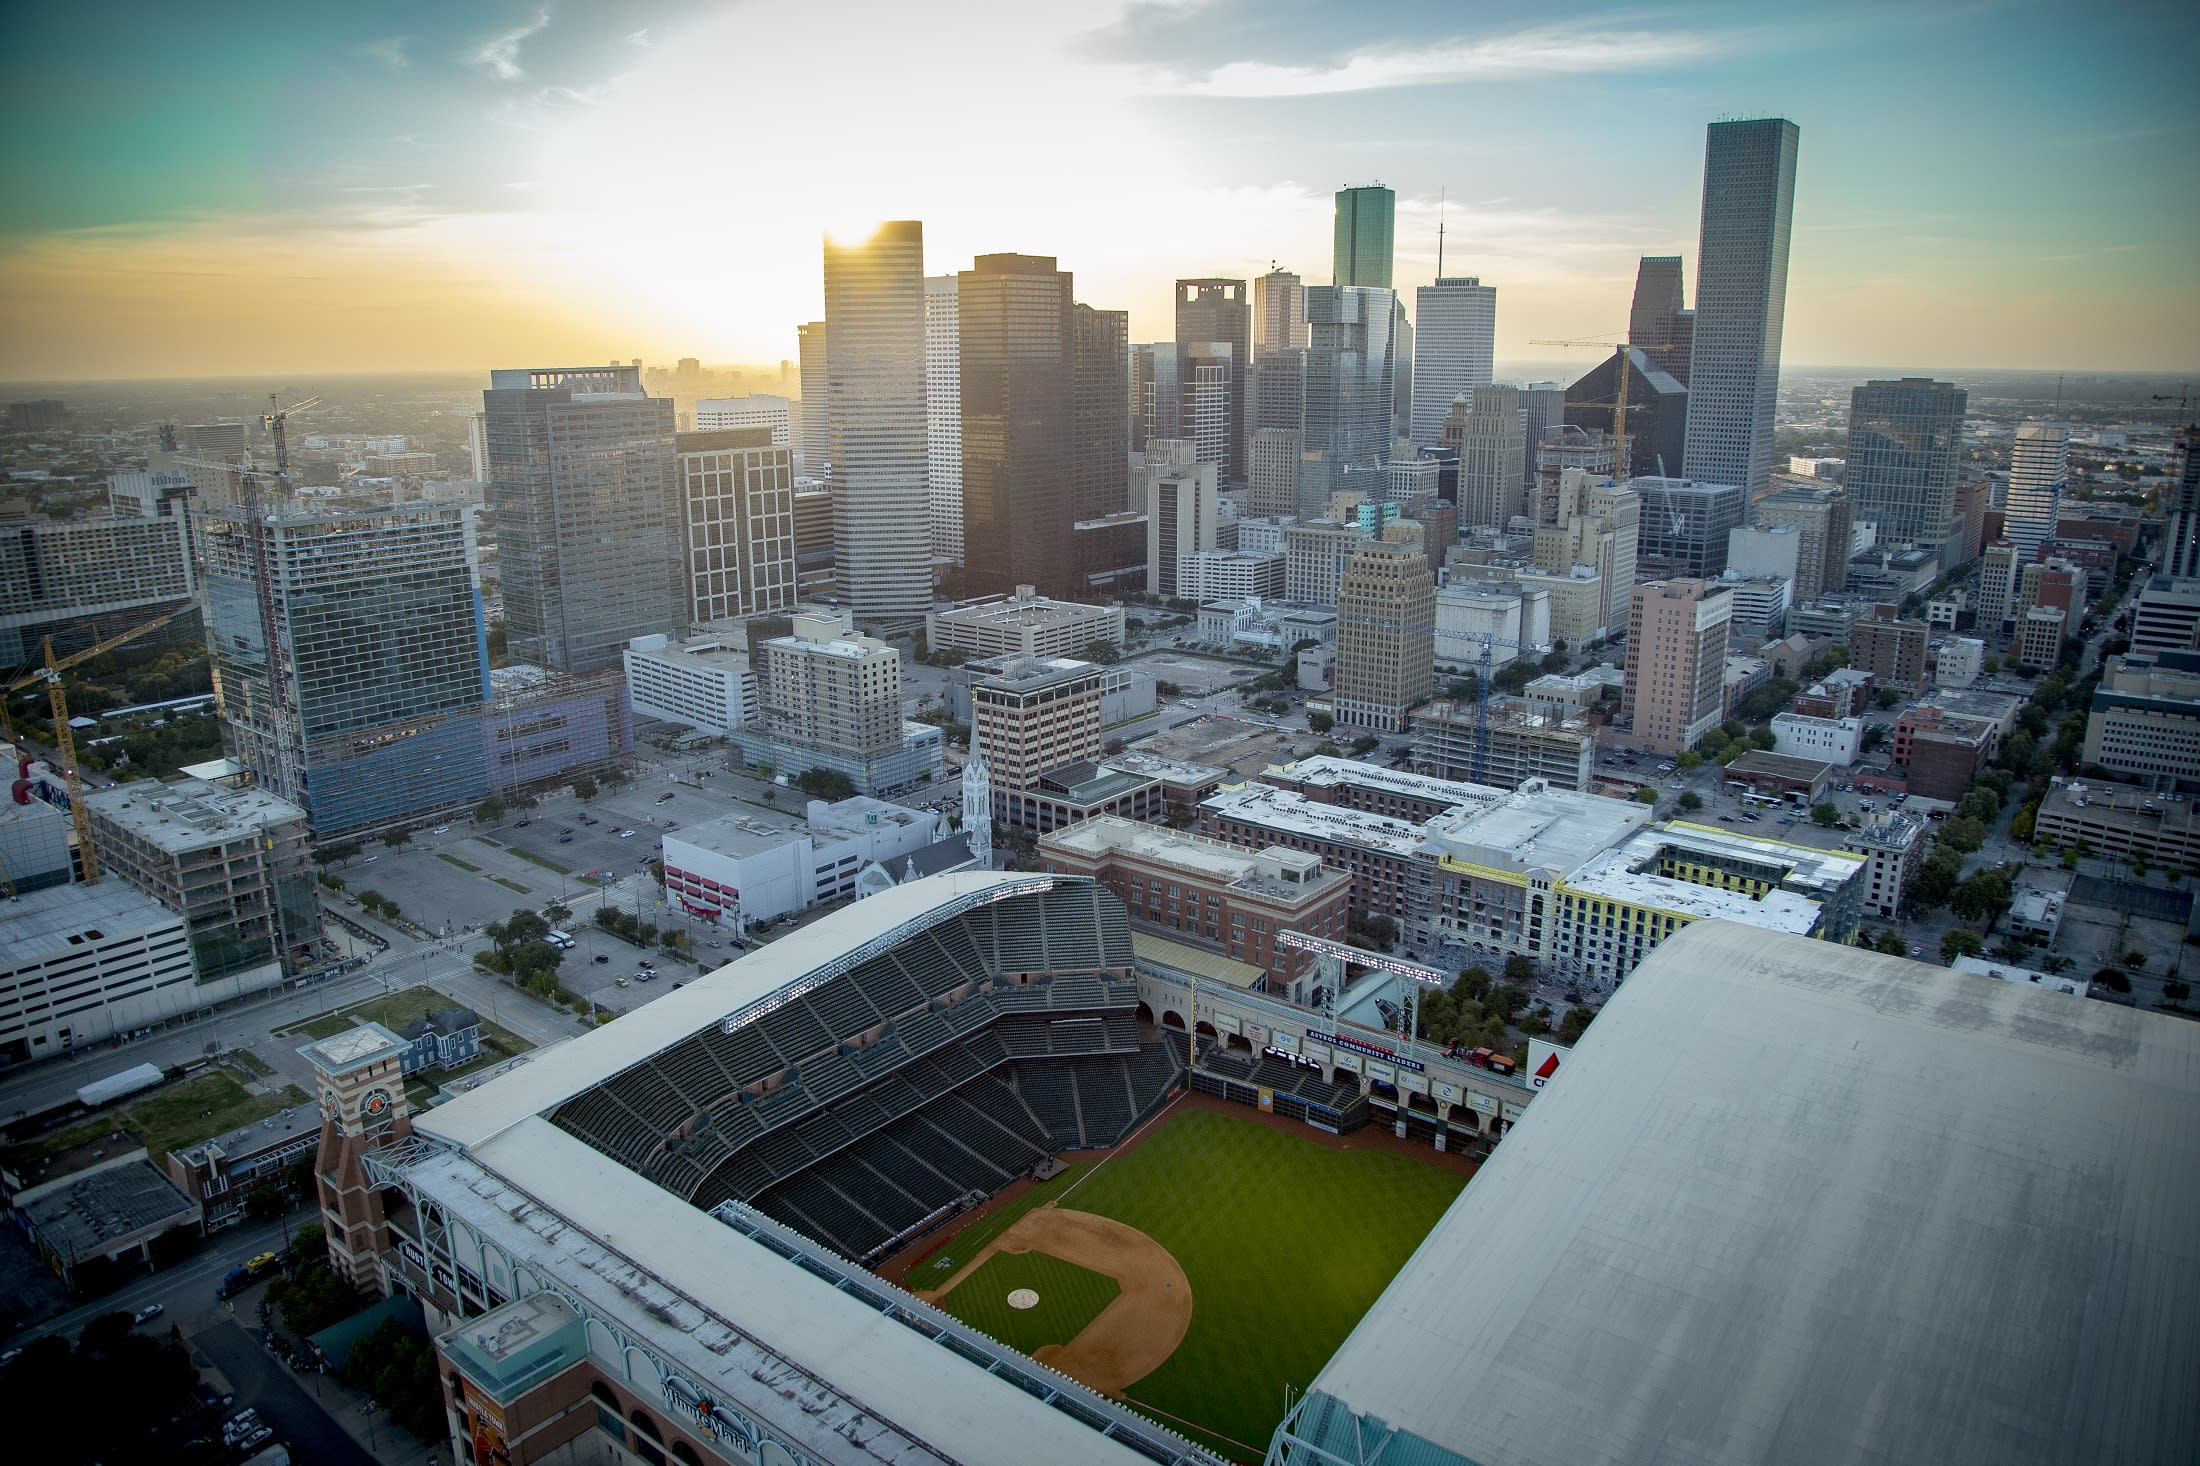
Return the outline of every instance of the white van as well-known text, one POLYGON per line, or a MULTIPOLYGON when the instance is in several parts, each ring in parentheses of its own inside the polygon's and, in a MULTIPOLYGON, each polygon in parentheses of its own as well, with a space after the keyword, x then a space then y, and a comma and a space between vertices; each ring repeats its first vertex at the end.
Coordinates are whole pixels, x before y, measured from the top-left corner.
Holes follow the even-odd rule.
POLYGON ((547 934, 547 940, 554 946, 562 950, 572 950, 575 945, 575 940, 571 934, 558 930, 553 930, 547 934))

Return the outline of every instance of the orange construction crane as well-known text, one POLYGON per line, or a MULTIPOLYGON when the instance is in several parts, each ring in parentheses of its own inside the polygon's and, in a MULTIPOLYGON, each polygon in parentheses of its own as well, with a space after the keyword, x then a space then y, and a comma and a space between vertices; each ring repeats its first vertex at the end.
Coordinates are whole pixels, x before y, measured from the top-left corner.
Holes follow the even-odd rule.
POLYGON ((13 680, 0 694, 0 733, 12 737, 13 731, 6 714, 6 702, 15 692, 43 680, 47 686, 53 726, 53 740, 68 789, 71 815, 77 838, 79 859, 85 885, 96 884, 99 876, 90 833, 88 811, 83 798, 82 782, 60 673, 169 624, 192 607, 187 605, 58 660, 54 656, 51 636, 44 637, 44 664, 13 680))
POLYGON ((1614 478, 1623 484, 1629 476, 1627 418, 1630 369, 1626 353, 1631 349, 1647 352, 1670 349, 1675 343, 1613 341, 1606 338, 1582 338, 1560 339, 1534 338, 1529 344, 1570 348, 1591 347, 1614 351, 1617 377, 1616 403, 1572 404, 1573 406, 1614 407, 1612 434, 1615 458, 1614 478))

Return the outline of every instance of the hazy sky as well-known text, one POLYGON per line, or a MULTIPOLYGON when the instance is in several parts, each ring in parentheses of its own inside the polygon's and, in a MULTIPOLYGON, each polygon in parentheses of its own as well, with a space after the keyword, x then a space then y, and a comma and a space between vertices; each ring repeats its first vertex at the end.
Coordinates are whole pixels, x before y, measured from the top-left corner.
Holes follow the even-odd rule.
POLYGON ((72 378, 535 365, 632 357, 756 362, 795 355, 795 326, 821 311, 820 234, 889 216, 924 219, 931 273, 998 249, 1058 255, 1088 304, 1131 310, 1133 339, 1167 339, 1173 277, 1260 273, 1271 260, 1326 281, 1332 191, 1376 178, 1399 190, 1398 284, 1433 277, 1438 196, 1448 193, 1446 269, 1499 287, 1499 359, 1558 356, 1529 338, 1597 335, 1623 326, 1637 255, 1682 253, 1693 302, 1703 125, 1716 117, 1785 114, 1802 127, 1785 358, 1795 364, 2181 368, 2200 363, 2200 110, 2190 80, 2200 29, 2191 5, 1850 0, 1839 4, 1522 5, 1394 0, 1020 1, 406 0, 358 5, 113 1, 12 8, 0 75, 0 378, 72 378))

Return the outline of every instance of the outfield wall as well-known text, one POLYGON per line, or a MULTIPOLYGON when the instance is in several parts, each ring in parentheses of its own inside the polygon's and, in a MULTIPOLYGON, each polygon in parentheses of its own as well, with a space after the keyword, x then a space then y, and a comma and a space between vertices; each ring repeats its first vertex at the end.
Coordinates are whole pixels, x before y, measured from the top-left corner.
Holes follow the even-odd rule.
POLYGON ((1330 1081, 1350 1084, 1370 1102, 1374 1123, 1391 1122, 1394 1112, 1425 1123, 1411 1127, 1419 1134, 1441 1126, 1483 1148, 1519 1120, 1535 1092, 1527 1083, 1445 1057, 1440 1047, 1344 1022, 1332 1033, 1321 1014, 1274 998, 1209 982, 1198 984, 1195 1011, 1191 976, 1143 956, 1136 962, 1141 1017, 1172 1033, 1192 1032, 1238 1051, 1256 1055, 1271 1047, 1314 1062, 1330 1081))

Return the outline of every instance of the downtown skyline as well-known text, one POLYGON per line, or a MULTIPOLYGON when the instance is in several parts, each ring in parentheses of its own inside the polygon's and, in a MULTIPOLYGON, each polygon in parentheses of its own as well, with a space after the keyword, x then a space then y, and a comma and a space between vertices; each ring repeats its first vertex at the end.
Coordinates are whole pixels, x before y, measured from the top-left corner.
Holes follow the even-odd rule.
POLYGON ((882 217, 924 220, 928 275, 1004 250, 1056 256, 1095 307, 1128 310, 1133 341, 1170 339, 1173 279, 1264 274, 1270 261, 1327 284, 1335 190, 1378 179, 1397 190, 1396 283, 1402 295, 1434 280, 1440 206, 1447 275, 1475 275, 1499 290, 1498 358, 1529 358, 1535 337, 1602 336, 1624 327, 1638 256, 1679 254, 1693 283, 1704 123, 1726 116, 1788 115, 1809 138, 1798 173, 1783 364, 2173 370, 2192 364, 2200 297, 2187 257, 2199 207, 2182 185, 2199 125, 2178 96, 2172 61, 2195 24, 2167 6, 2127 5, 2081 19, 2040 6, 1814 8, 1771 25, 1743 7, 1697 3, 1652 14, 1581 5, 1537 14, 1410 3, 1328 9, 1193 3, 1015 9, 969 3, 927 9, 656 4, 584 11, 572 5, 383 6, 366 15, 286 14, 263 26, 157 9, 31 15, 5 66, 15 123, 1 152, 0 298, 11 322, 0 378, 34 379, 466 368, 513 360, 793 359, 797 325, 821 317, 820 235, 856 235, 882 217), (867 99, 860 107, 819 105, 838 90, 867 99))

